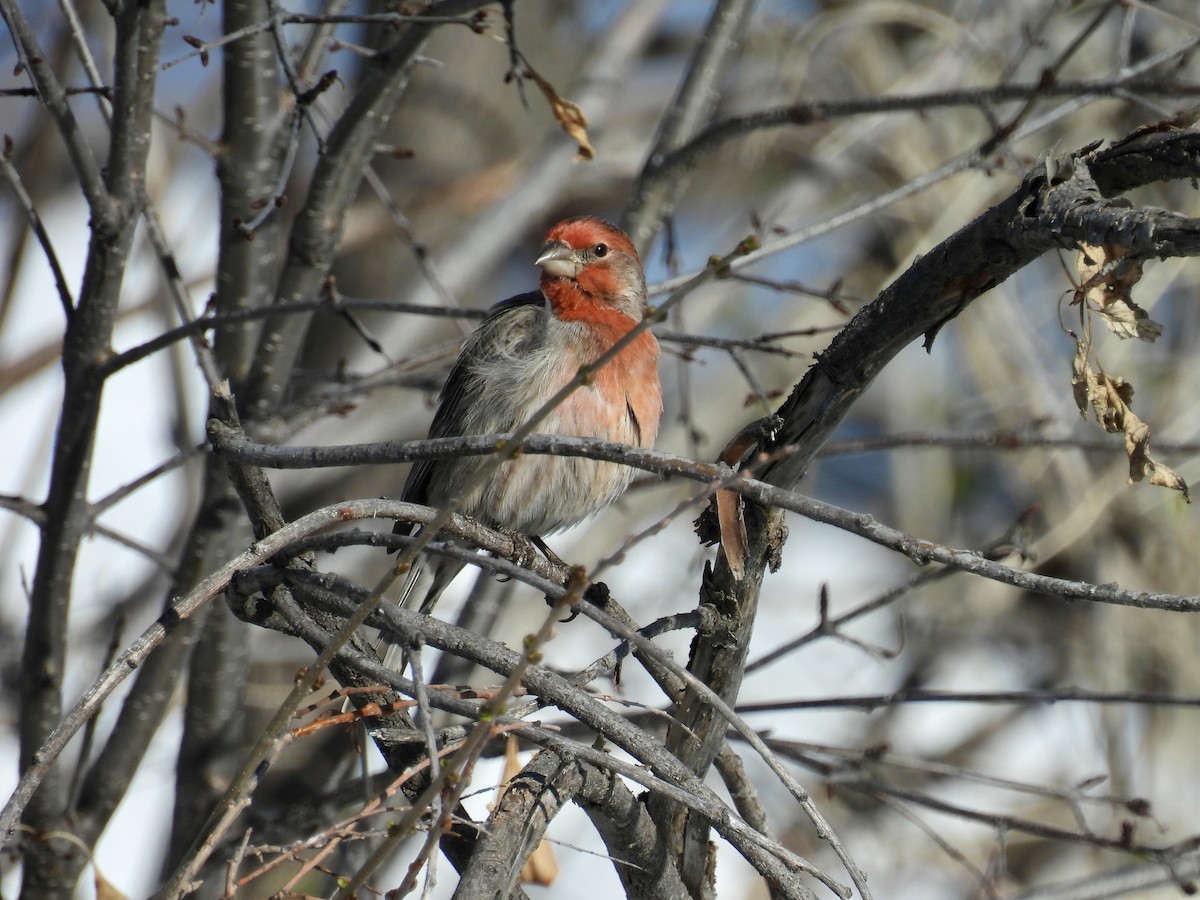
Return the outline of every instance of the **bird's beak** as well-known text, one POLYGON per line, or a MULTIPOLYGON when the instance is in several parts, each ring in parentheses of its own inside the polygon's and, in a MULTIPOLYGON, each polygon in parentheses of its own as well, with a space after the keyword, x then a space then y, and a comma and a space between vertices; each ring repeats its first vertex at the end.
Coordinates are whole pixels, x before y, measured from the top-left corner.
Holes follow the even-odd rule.
POLYGON ((545 274, 556 277, 572 277, 576 276, 580 267, 580 262, 574 248, 563 241, 552 240, 545 242, 534 265, 541 267, 545 274))

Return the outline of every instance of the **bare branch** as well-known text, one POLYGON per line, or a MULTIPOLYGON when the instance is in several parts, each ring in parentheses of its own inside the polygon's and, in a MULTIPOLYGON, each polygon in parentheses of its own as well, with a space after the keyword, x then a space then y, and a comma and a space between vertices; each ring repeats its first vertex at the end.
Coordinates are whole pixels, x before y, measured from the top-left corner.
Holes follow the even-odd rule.
POLYGON ((26 215, 35 234, 53 274, 55 284, 66 319, 69 321, 74 312, 74 302, 52 241, 32 199, 23 185, 19 174, 11 162, 9 149, 5 147, 0 153, 0 172, 26 215))
POLYGON ((720 96, 720 84, 726 71, 733 63, 738 44, 754 6, 754 0, 716 0, 677 94, 661 121, 647 160, 622 218, 622 224, 639 250, 645 254, 664 219, 670 216, 686 185, 685 173, 679 169, 664 169, 660 161, 693 135, 711 115, 720 96))
MULTIPOLYGON (((288 258, 275 293, 275 303, 282 306, 316 297, 333 261, 341 235, 345 214, 358 189, 362 172, 409 79, 412 60, 444 16, 456 17, 485 5, 485 0, 441 0, 422 15, 421 21, 409 23, 394 44, 378 54, 375 64, 327 139, 325 150, 314 172, 306 202, 293 227, 288 258)), ((244 399, 248 407, 261 415, 268 412, 280 401, 288 384, 308 321, 307 317, 284 315, 268 319, 254 356, 255 367, 244 399)))
POLYGON ((794 486, 854 401, 893 357, 923 332, 928 346, 939 329, 981 295, 1048 251, 1080 242, 1120 243, 1142 258, 1200 254, 1200 223, 1166 210, 1137 210, 1106 196, 1148 182, 1200 174, 1200 133, 1189 130, 1148 135, 1108 149, 1048 163, 1027 174, 1018 190, 918 260, 840 333, 778 412, 787 421, 771 448, 795 443, 798 450, 768 467, 762 478, 780 486, 794 486))
POLYGON ((68 102, 68 93, 53 71, 46 55, 20 9, 9 0, 0 1, 0 12, 14 38, 23 69, 29 73, 34 82, 37 95, 51 115, 68 150, 93 215, 106 221, 112 214, 109 195, 101 169, 83 135, 68 102))

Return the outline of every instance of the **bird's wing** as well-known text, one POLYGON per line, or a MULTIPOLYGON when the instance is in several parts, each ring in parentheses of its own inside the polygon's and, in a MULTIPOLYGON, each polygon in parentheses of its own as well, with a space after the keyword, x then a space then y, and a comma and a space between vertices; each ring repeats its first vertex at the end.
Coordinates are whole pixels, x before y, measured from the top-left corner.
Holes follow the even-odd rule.
MULTIPOLYGON (((479 397, 477 380, 471 369, 480 362, 500 356, 512 356, 515 344, 527 339, 530 329, 500 326, 500 320, 507 317, 544 316, 549 306, 540 292, 535 291, 515 296, 494 305, 485 319, 468 338, 440 393, 438 406, 428 433, 429 438, 458 436, 461 432, 457 411, 462 409, 464 404, 487 402, 486 398, 479 397)), ((401 495, 405 501, 424 504, 428 502, 428 489, 430 478, 437 460, 429 459, 413 463, 401 495)), ((396 522, 394 533, 410 534, 414 527, 412 523, 396 522)))

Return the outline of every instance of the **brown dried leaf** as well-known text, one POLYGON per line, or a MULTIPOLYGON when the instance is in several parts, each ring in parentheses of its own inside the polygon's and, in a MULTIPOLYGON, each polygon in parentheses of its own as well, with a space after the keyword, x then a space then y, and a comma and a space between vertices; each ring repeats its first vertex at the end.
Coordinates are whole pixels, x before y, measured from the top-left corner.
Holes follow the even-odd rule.
POLYGON ((518 741, 515 735, 510 733, 506 738, 505 751, 505 763, 502 775, 502 780, 497 792, 496 803, 500 802, 506 790, 507 786, 520 772, 522 767, 517 754, 518 748, 518 741))
POLYGON ((1098 389, 1095 394, 1094 399, 1097 415, 1106 431, 1113 433, 1125 431, 1129 417, 1137 418, 1128 407, 1133 397, 1133 387, 1120 376, 1110 376, 1102 372, 1096 378, 1098 389))
MULTIPOLYGON (((527 858, 520 872, 520 883, 549 886, 556 878, 558 874, 557 862, 551 846, 544 838, 527 858)), ((511 733, 507 736, 505 748, 505 762, 502 781, 499 787, 496 802, 500 801, 508 784, 521 772, 522 767, 517 755, 518 739, 511 733)))
POLYGON ((595 157, 595 149, 590 143, 586 129, 588 122, 581 108, 573 102, 560 96, 552 84, 526 63, 526 75, 536 83, 550 104, 553 113, 560 126, 578 144, 577 160, 589 160, 595 157))
POLYGON ((559 871, 553 849, 551 844, 543 839, 527 858, 520 874, 521 883, 547 886, 553 883, 557 876, 559 871))
POLYGON ((745 573, 745 563, 748 553, 748 538, 743 513, 742 497, 734 491, 726 489, 717 489, 716 494, 716 502, 722 547, 732 575, 737 581, 741 581, 745 573))
MULTIPOLYGON (((745 574, 745 565, 748 554, 748 538, 741 495, 727 488, 717 489, 715 496, 721 546, 731 573, 736 581, 741 581, 745 574)), ((776 416, 768 416, 744 426, 725 447, 719 457, 720 461, 732 467, 738 467, 755 448, 775 434, 783 422, 776 416)))
POLYGON ((1186 502, 1190 502, 1190 494, 1185 480, 1174 470, 1154 460, 1149 453, 1151 428, 1132 411, 1133 388, 1125 379, 1102 372, 1097 373, 1089 366, 1087 344, 1077 340, 1077 350, 1073 363, 1072 383, 1074 396, 1082 414, 1086 415, 1089 407, 1105 430, 1111 433, 1123 432, 1130 466, 1130 483, 1147 480, 1152 484, 1181 491, 1186 502))
POLYGON ((1126 448, 1130 464, 1130 482, 1137 482, 1147 479, 1151 484, 1181 491, 1186 502, 1190 503, 1190 494, 1185 480, 1174 470, 1152 459, 1149 453, 1150 427, 1129 412, 1126 430, 1126 448))
POLYGON ((1131 297, 1131 289, 1141 278, 1143 265, 1142 260, 1128 256, 1128 248, 1108 244, 1099 246, 1081 245, 1077 268, 1081 285, 1080 289, 1090 308, 1098 314, 1111 332, 1123 339, 1136 338, 1153 343, 1163 332, 1162 326, 1150 318, 1145 310, 1138 306, 1131 297))
POLYGON ((126 895, 119 890, 104 878, 98 869, 94 869, 94 887, 96 900, 126 900, 126 895))
POLYGON ((1091 399, 1092 387, 1095 376, 1089 365, 1087 347, 1082 341, 1076 340, 1077 348, 1073 363, 1072 389, 1074 398, 1081 416, 1086 417, 1091 405, 1091 399))

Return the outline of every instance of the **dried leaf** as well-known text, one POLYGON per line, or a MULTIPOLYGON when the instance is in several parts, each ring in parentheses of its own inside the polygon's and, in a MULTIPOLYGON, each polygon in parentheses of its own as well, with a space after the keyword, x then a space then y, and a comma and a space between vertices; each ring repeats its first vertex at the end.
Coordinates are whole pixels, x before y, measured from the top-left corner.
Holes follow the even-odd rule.
POLYGON ((588 122, 581 108, 573 102, 560 96, 553 85, 527 64, 526 75, 536 83, 550 104, 553 113, 560 126, 578 144, 577 160, 589 160, 595 157, 595 151, 589 140, 586 129, 588 122))
POLYGON ((506 738, 505 753, 505 763, 502 775, 502 780, 497 792, 496 803, 498 804, 503 797, 508 784, 519 774, 522 768, 517 754, 518 744, 516 736, 510 733, 506 738))
POLYGON ((521 883, 547 886, 553 883, 558 874, 558 868, 552 845, 543 839, 527 858, 520 874, 521 883))
POLYGON ((96 900, 126 900, 126 896, 103 877, 99 870, 94 867, 94 887, 96 900))
POLYGON ((1133 387, 1120 376, 1110 376, 1102 372, 1096 378, 1097 388, 1094 399, 1097 415, 1106 431, 1115 433, 1127 430, 1127 423, 1130 417, 1137 419, 1129 408, 1133 395, 1133 387))
MULTIPOLYGON (((727 488, 717 489, 715 497, 721 544, 729 569, 735 580, 741 581, 745 573, 745 565, 748 554, 748 537, 744 517, 743 501, 741 495, 727 488)), ((776 416, 769 416, 747 424, 726 446, 719 457, 722 463, 737 468, 753 450, 774 436, 783 422, 776 416)))
POLYGON ((1132 411, 1133 388, 1124 378, 1093 370, 1089 363, 1087 344, 1077 340, 1077 349, 1073 364, 1072 386, 1075 400, 1082 414, 1086 415, 1089 407, 1106 432, 1125 434, 1126 453, 1129 459, 1131 483, 1147 480, 1152 484, 1181 491, 1186 502, 1190 502, 1190 494, 1185 480, 1174 470, 1154 460, 1149 453, 1151 428, 1132 411))
POLYGON ((730 489, 717 489, 716 494, 716 501, 722 548, 734 579, 740 582, 745 575, 745 563, 748 552, 748 538, 743 515, 743 505, 741 496, 730 489))
POLYGON ((1146 478, 1151 484, 1181 491, 1186 502, 1190 502, 1190 494, 1185 480, 1173 469, 1155 461, 1149 453, 1150 428, 1130 412, 1129 416, 1132 420, 1126 428, 1126 448, 1130 464, 1130 482, 1139 482, 1146 478))
MULTIPOLYGON (((552 847, 546 840, 542 840, 526 859, 520 874, 520 883, 549 886, 558 876, 558 868, 552 847)), ((510 733, 506 738, 503 778, 498 790, 496 803, 503 797, 507 784, 521 772, 522 767, 517 755, 518 742, 516 736, 510 733)))
POLYGON ((1081 284, 1080 291, 1090 308, 1097 313, 1112 332, 1122 339, 1136 338, 1153 343, 1162 333, 1162 326, 1150 318, 1145 310, 1138 306, 1131 297, 1131 289, 1141 278, 1143 264, 1141 260, 1128 255, 1128 248, 1107 244, 1102 246, 1082 245, 1077 267, 1081 284))
POLYGON ((1091 392, 1094 375, 1088 362, 1088 355, 1087 346, 1081 341, 1076 340, 1077 348, 1073 363, 1072 387, 1074 399, 1082 417, 1086 417, 1091 406, 1091 392))

